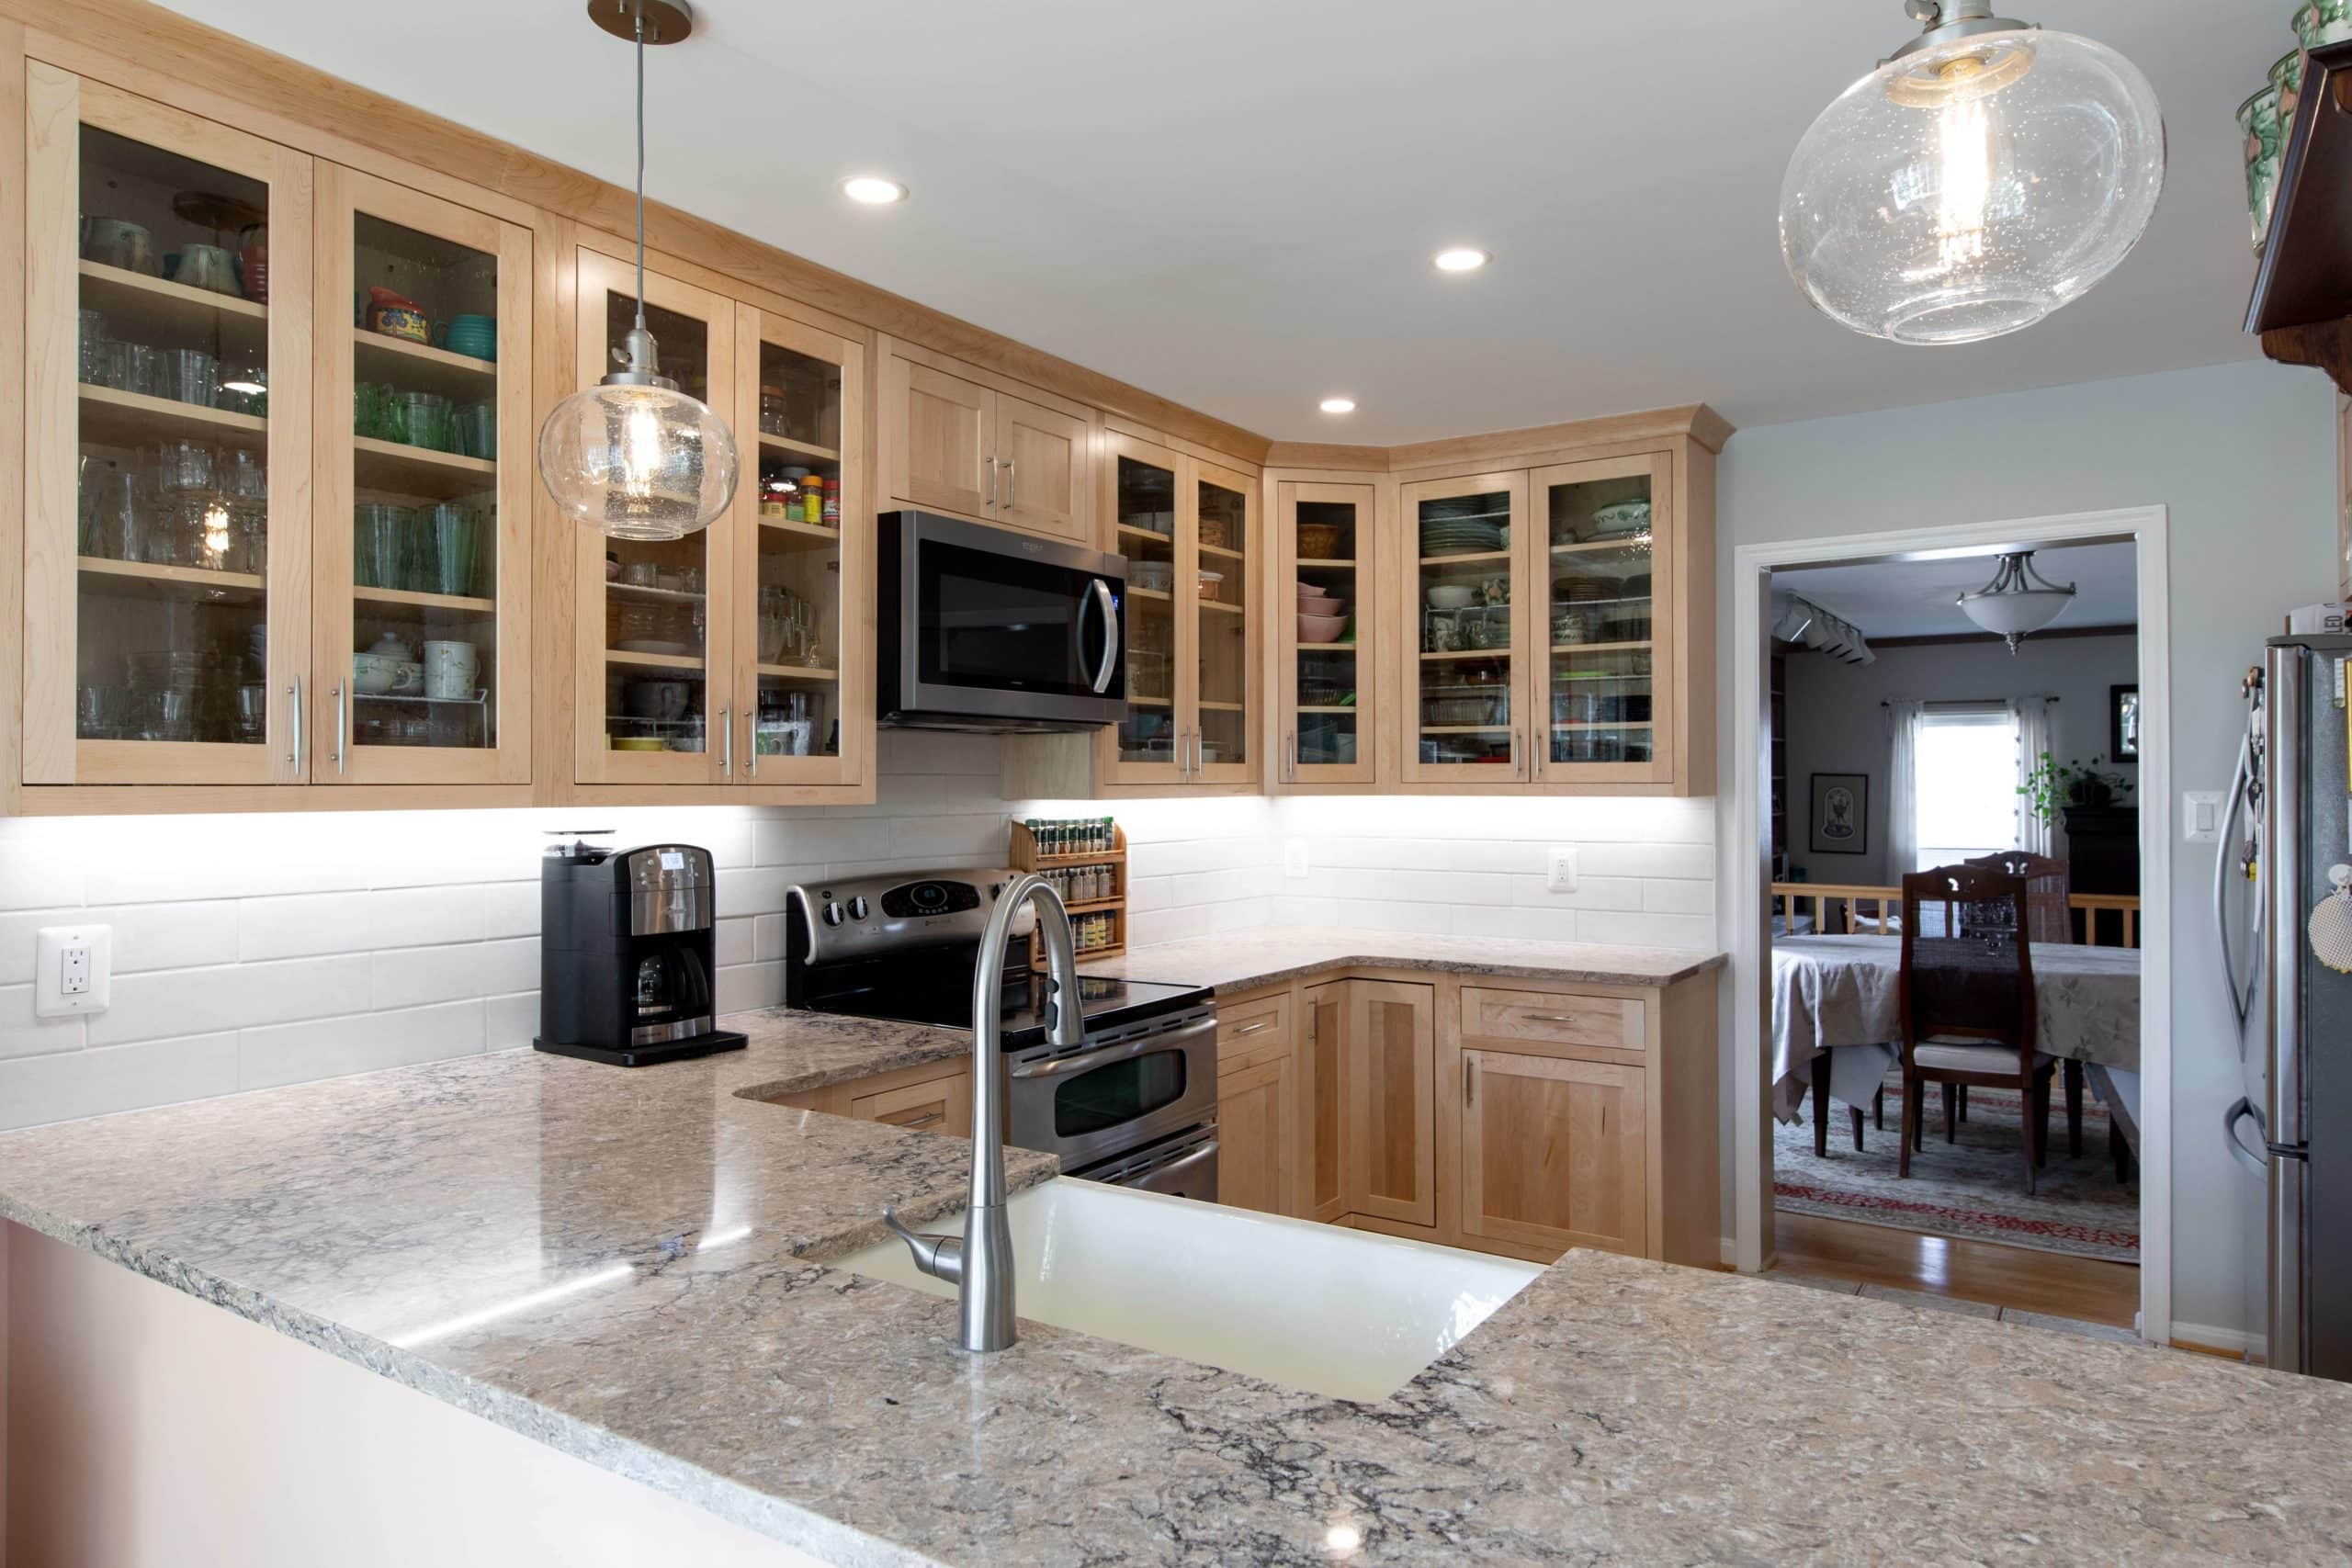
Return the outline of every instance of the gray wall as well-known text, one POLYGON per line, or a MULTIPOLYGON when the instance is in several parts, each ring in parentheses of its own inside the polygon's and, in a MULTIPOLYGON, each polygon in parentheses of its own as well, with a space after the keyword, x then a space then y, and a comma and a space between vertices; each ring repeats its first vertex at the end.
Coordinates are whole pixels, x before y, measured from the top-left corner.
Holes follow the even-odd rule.
MULTIPOLYGON (((1738 545, 2160 504, 2169 508, 2172 721, 2175 790, 2227 788, 2241 728, 2236 680, 2290 606, 2335 597, 2335 399, 2321 374, 2255 362, 1740 432, 1723 459, 1719 563, 1726 583, 1738 545)), ((2235 1042, 2205 906, 2212 847, 2173 840, 2174 1313, 2177 1331, 2252 1328, 2245 1282, 2263 1247, 2257 1186, 2229 1159, 2219 1136, 2220 1110, 2241 1091, 2235 1042)), ((1721 740, 1728 775, 1733 742, 1734 638, 1724 637, 1719 663, 1721 740)), ((1721 898, 1725 919, 1741 918, 1731 897, 1721 898)), ((1736 841, 1727 819, 1720 841, 1736 841)))
POLYGON ((2109 686, 2136 682, 2136 637, 2116 637, 2026 640, 2013 658, 2000 642, 1883 649, 1871 665, 1849 665, 1817 652, 1792 653, 1787 658, 1791 861, 1815 882, 1890 886, 1903 870, 1889 864, 1889 740, 1883 701, 1976 701, 2052 694, 2062 699, 2052 711, 2052 753, 2061 762, 2079 757, 2137 784, 2137 767, 2107 762, 2109 686), (1859 855, 1811 852, 1810 777, 1814 773, 1863 773, 1869 777, 1867 852, 1859 855))

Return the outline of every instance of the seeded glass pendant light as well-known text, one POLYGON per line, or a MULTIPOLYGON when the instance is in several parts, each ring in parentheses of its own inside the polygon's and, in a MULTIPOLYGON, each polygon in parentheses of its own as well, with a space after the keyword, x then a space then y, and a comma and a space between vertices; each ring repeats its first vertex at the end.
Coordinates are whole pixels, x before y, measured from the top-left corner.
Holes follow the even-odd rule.
POLYGON ((1802 140, 1786 174, 1779 223, 1785 260, 1798 286, 1815 307, 1857 332, 1913 344, 1966 344, 2024 329, 2088 291, 2119 265, 2146 230, 2164 184, 2165 152, 2160 108, 2148 80, 2120 54, 2093 40, 1991 15, 1989 0, 1908 0, 1905 10, 1926 29, 1829 105, 1802 140))
POLYGON ((2075 600, 2078 592, 2076 584, 2056 585, 2043 579, 2032 565, 2034 551, 2002 554, 1994 578, 1981 590, 1960 596, 1955 603, 1980 627, 2004 637, 2013 657, 2025 635, 2050 626, 2075 600))
POLYGON ((614 356, 623 367, 557 405, 540 429, 537 450, 540 475, 550 495, 577 521, 614 537, 639 540, 675 539, 707 526, 731 504, 739 482, 740 458, 732 432, 713 410, 660 373, 656 342, 647 327, 644 308, 644 48, 681 41, 692 28, 692 14, 682 0, 589 0, 589 15, 601 28, 634 42, 637 61, 637 293, 635 324, 614 356))

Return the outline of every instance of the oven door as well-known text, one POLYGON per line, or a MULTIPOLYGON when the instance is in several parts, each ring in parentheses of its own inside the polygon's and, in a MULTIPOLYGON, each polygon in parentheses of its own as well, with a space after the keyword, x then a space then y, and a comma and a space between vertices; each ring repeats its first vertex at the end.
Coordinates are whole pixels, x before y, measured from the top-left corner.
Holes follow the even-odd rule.
POLYGON ((1178 1021, 1176 1027, 1117 1037, 1057 1056, 1049 1044, 1017 1053, 1011 1062, 1007 1141, 1016 1146, 1056 1154, 1069 1172, 1213 1120, 1216 1103, 1215 1016, 1213 1012, 1178 1021))
POLYGON ((1071 1175, 1079 1179, 1210 1202, 1218 1201, 1218 1138, 1215 1123, 1071 1175))
POLYGON ((931 514, 901 511, 883 519, 885 582, 890 586, 881 642, 885 723, 970 721, 971 728, 1079 729, 1117 722, 1125 712, 1125 671, 1121 617, 1125 592, 1125 558, 931 514))

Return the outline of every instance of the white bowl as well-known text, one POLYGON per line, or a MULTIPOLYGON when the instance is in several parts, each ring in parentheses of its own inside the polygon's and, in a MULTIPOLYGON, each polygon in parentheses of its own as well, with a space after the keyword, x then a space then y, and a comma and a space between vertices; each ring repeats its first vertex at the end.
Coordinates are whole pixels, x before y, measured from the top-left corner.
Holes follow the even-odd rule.
POLYGON ((1342 615, 1317 615, 1301 612, 1297 616, 1297 634, 1301 643, 1324 644, 1340 640, 1349 623, 1349 617, 1342 615))
POLYGON ((1466 585, 1441 585, 1430 587, 1427 592, 1427 599, 1430 607, 1441 610, 1458 610, 1468 606, 1476 596, 1476 590, 1466 585))

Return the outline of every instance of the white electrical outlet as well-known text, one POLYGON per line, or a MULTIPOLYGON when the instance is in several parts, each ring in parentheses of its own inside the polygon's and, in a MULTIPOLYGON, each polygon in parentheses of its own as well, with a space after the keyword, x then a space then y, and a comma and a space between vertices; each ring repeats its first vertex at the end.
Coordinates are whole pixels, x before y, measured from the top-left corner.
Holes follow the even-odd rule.
POLYGON ((2184 841, 2195 843, 2210 843, 2218 840, 2221 828, 2221 820, 2224 808, 2224 796, 2219 792, 2188 791, 2182 795, 2182 827, 2184 841))
POLYGON ((1549 851, 1547 863, 1547 890, 1554 893, 1567 894, 1577 892, 1578 884, 1578 852, 1574 847, 1554 847, 1549 851))
POLYGON ((44 928, 37 931, 35 1015, 41 1017, 71 1016, 104 1010, 109 1004, 111 964, 111 927, 103 925, 44 928))
POLYGON ((1309 842, 1302 838, 1284 839, 1283 849, 1283 875, 1289 878, 1306 878, 1310 873, 1309 842))

